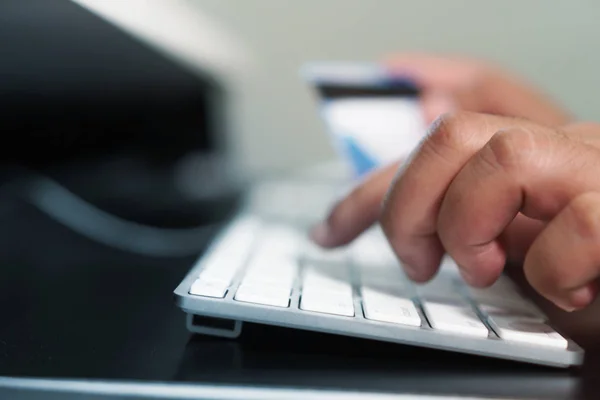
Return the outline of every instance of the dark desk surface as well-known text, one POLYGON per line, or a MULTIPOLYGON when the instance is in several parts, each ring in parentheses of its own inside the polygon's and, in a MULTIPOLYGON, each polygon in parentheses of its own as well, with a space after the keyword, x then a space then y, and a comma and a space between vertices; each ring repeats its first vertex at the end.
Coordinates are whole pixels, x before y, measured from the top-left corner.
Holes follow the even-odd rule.
MULTIPOLYGON (((595 398, 594 393, 600 390, 600 352, 594 350, 594 342, 600 345, 600 324, 594 324, 593 309, 585 315, 567 315, 556 312, 556 316, 590 352, 581 371, 564 371, 436 351, 298 331, 246 325, 241 340, 233 341, 191 336, 184 328, 184 315, 173 305, 172 292, 196 258, 178 259, 150 259, 109 249, 80 237, 50 220, 29 206, 24 205, 0 217, 0 304, 2 319, 0 326, 0 374, 20 377, 71 378, 198 383, 225 383, 387 391, 396 393, 419 392, 452 394, 513 395, 534 398, 595 398)), ((600 312, 595 312, 595 321, 600 321, 600 312)))

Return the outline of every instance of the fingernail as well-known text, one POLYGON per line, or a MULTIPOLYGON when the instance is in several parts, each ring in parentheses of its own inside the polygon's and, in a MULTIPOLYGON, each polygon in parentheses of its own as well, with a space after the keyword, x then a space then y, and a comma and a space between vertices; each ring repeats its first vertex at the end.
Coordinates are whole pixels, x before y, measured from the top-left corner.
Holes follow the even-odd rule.
POLYGON ((331 238, 331 233, 329 227, 326 223, 322 222, 317 225, 311 230, 310 235, 311 239, 318 244, 322 246, 329 246, 332 241, 331 238))
POLYGON ((404 263, 402 265, 405 272, 411 280, 414 280, 418 278, 418 268, 417 268, 413 265, 412 265, 404 263))
POLYGON ((569 300, 570 306, 574 309, 580 309, 585 307, 589 305, 593 300, 596 294, 595 288, 591 285, 587 285, 580 288, 574 290, 570 292, 569 296, 569 300))
POLYGON ((597 293, 597 288, 593 285, 590 284, 570 291, 565 295, 552 299, 555 304, 563 310, 568 312, 572 312, 583 308, 587 306, 592 302, 595 297, 597 293))
POLYGON ((561 308, 563 310, 567 312, 572 312, 576 310, 577 309, 568 305, 562 304, 558 304, 557 302, 557 306, 561 308))

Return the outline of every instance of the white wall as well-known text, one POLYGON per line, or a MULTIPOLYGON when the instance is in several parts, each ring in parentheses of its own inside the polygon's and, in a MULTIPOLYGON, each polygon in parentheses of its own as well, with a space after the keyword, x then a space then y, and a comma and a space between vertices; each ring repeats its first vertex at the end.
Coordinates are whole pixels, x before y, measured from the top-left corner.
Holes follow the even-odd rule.
POLYGON ((292 167, 330 158, 332 154, 310 92, 298 77, 298 70, 304 61, 316 59, 344 59, 351 60, 376 59, 383 54, 408 50, 458 52, 496 60, 542 86, 582 118, 600 120, 599 75, 600 55, 600 3, 596 0, 410 0, 187 0, 226 29, 252 54, 254 65, 236 86, 236 111, 234 135, 236 160, 254 172, 292 167))

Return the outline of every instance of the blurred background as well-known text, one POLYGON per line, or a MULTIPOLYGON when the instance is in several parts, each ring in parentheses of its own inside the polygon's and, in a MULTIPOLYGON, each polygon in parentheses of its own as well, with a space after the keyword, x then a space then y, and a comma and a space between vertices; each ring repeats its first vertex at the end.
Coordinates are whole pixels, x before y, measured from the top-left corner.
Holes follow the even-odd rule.
POLYGON ((493 61, 539 86, 582 119, 600 120, 600 101, 591 89, 599 84, 597 70, 600 5, 593 0, 549 1, 405 0, 306 0, 298 3, 273 0, 140 0, 118 1, 92 0, 5 0, 0 3, 0 127, 6 141, 0 150, 6 179, 12 178, 15 166, 38 170, 102 209, 137 222, 175 227, 194 226, 221 216, 205 203, 227 204, 241 181, 335 159, 312 89, 298 72, 305 62, 319 60, 376 61, 387 55, 409 51, 461 54, 493 61))
POLYGON ((235 131, 244 164, 257 171, 301 165, 332 157, 308 87, 298 79, 298 69, 304 62, 312 60, 377 60, 386 55, 408 51, 461 54, 493 60, 543 88, 581 118, 597 120, 600 116, 600 102, 588 90, 600 82, 596 69, 600 56, 595 50, 599 44, 600 29, 596 21, 600 14, 600 4, 591 0, 577 0, 566 2, 550 2, 542 0, 517 1, 435 0, 377 0, 367 1, 308 0, 300 2, 282 2, 274 0, 227 1, 219 0, 189 0, 189 4, 200 12, 214 19, 245 48, 255 64, 239 87, 239 130, 235 131), (268 151, 267 143, 278 151, 268 151))

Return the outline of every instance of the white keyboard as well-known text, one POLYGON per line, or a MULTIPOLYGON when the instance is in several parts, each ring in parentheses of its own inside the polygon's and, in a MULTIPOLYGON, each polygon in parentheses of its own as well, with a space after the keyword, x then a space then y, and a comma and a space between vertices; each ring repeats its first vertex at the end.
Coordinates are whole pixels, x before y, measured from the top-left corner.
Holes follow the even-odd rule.
POLYGON ((517 287, 504 276, 490 288, 483 290, 473 289, 464 284, 453 261, 445 257, 437 277, 425 285, 416 285, 408 280, 379 228, 373 227, 346 248, 328 251, 317 247, 307 239, 306 228, 331 201, 320 189, 295 183, 291 188, 302 193, 306 203, 278 186, 279 198, 285 197, 287 207, 272 207, 263 199, 251 206, 231 222, 175 291, 178 304, 189 314, 188 326, 193 332, 234 337, 239 334, 243 321, 284 326, 463 352, 527 362, 564 367, 581 363, 583 352, 577 345, 556 331, 537 307, 520 293, 517 287), (308 208, 295 203, 310 204, 308 208))

